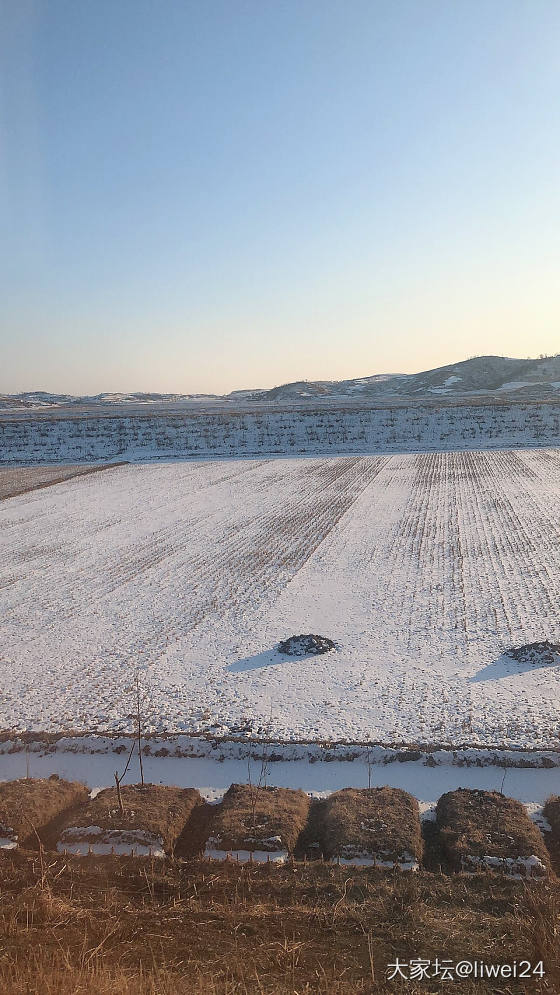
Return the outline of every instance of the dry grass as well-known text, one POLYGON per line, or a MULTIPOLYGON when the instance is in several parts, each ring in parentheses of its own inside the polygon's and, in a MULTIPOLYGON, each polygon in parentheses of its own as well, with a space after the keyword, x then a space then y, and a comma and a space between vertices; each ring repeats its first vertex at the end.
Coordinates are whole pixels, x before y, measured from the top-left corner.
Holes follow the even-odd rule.
POLYGON ((324 816, 324 850, 326 858, 341 857, 348 859, 370 856, 393 862, 399 862, 409 855, 420 861, 422 857, 423 847, 418 801, 404 790, 388 787, 377 787, 369 789, 346 788, 333 794, 327 799, 324 816))
POLYGON ((534 855, 550 870, 550 860, 541 833, 530 819, 523 805, 519 802, 495 792, 466 789, 459 789, 442 795, 437 804, 437 820, 440 831, 443 850, 453 869, 468 868, 468 857, 480 858, 485 857, 516 860, 534 855))
POLYGON ((422 871, 414 876, 316 863, 283 867, 249 865, 137 861, 126 858, 49 858, 45 876, 39 877, 39 859, 15 852, 0 857, 0 991, 9 995, 294 995, 369 995, 388 992, 425 995, 441 990, 439 983, 386 983, 387 964, 416 957, 481 960, 500 963, 544 960, 546 976, 528 983, 512 980, 500 985, 494 981, 458 982, 451 987, 462 995, 525 992, 553 995, 560 991, 560 884, 553 878, 530 884, 500 877, 435 875, 422 871))
MULTIPOLYGON (((0 783, 0 822, 3 827, 10 828, 17 834, 19 845, 35 845, 36 839, 35 832, 40 833, 48 829, 48 825, 74 806, 85 804, 90 793, 86 786, 77 782, 68 782, 53 775, 47 779, 24 779, 0 783)), ((0 826, 0 836, 6 835, 0 826)))
POLYGON ((228 851, 232 850, 269 851, 286 850, 290 853, 294 852, 299 838, 306 824, 311 800, 303 791, 283 788, 232 784, 224 796, 222 803, 215 808, 210 827, 211 836, 215 842, 211 844, 212 848, 228 851), (280 837, 279 841, 272 842, 273 837, 280 837))
POLYGON ((166 851, 170 853, 196 806, 203 804, 199 792, 195 789, 146 784, 121 786, 123 812, 120 812, 116 788, 109 788, 102 791, 82 809, 68 819, 65 826, 82 827, 96 826, 106 830, 130 831, 139 830, 162 839, 166 851))

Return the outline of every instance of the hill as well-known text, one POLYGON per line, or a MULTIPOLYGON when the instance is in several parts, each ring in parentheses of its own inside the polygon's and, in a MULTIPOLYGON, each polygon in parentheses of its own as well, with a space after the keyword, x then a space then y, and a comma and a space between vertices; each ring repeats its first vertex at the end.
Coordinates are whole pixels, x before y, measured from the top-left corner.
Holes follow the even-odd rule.
POLYGON ((553 357, 523 360, 494 356, 482 356, 415 374, 378 375, 341 381, 303 381, 283 385, 261 393, 259 400, 281 400, 326 397, 351 397, 375 400, 398 398, 422 399, 436 396, 451 397, 495 394, 535 399, 560 395, 560 354, 553 357))
POLYGON ((510 399, 541 400, 560 397, 560 355, 535 359, 518 359, 496 356, 482 356, 414 374, 380 374, 339 381, 299 381, 280 385, 270 389, 255 389, 236 390, 227 395, 135 392, 127 393, 102 393, 90 396, 50 393, 42 391, 21 392, 16 394, 0 394, 0 410, 92 407, 118 410, 132 405, 155 406, 159 404, 197 406, 210 402, 225 406, 296 401, 302 403, 323 398, 369 401, 413 400, 493 396, 510 399))

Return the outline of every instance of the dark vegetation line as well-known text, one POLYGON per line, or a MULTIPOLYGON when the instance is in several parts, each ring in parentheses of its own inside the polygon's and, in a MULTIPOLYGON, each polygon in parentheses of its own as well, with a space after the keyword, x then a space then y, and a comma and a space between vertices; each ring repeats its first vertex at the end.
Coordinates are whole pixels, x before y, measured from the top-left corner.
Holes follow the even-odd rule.
MULTIPOLYGON (((104 471, 127 465, 127 461, 115 462, 84 468, 77 465, 73 473, 59 475, 52 479, 38 483, 31 484, 5 495, 0 495, 0 500, 6 500, 37 490, 46 488, 62 482, 104 471)), ((6 472, 10 472, 18 470, 28 470, 31 472, 41 467, 26 467, 12 468, 8 467, 2 468, 6 472)), ((0 476, 3 470, 0 469, 0 476)), ((61 469, 65 466, 61 464, 61 469)))

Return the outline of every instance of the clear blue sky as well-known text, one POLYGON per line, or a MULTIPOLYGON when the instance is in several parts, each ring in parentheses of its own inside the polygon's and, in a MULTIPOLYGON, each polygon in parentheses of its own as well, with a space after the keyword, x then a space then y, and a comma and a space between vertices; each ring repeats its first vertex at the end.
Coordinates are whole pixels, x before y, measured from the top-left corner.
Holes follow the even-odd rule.
POLYGON ((524 356, 560 350, 560 2, 552 0, 128 0, 1 0, 0 205, 2 214, 0 390, 45 389, 84 393, 104 390, 217 391, 296 380, 414 371, 484 353, 524 356))

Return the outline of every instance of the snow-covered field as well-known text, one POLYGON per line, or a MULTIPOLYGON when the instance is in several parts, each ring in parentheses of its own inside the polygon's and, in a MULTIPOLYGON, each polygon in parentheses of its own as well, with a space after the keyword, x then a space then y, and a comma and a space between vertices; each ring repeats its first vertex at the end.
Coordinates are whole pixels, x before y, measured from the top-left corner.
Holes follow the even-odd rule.
POLYGON ((268 735, 282 739, 485 744, 502 746, 559 747, 560 667, 517 664, 501 655, 506 648, 540 639, 560 640, 560 451, 537 450, 356 457, 198 462, 118 467, 9 499, 0 504, 0 675, 0 728, 114 730, 132 728, 132 677, 139 670, 146 697, 145 724, 153 730, 268 735), (312 658, 283 657, 274 649, 279 640, 304 631, 332 637, 338 649, 312 658))

